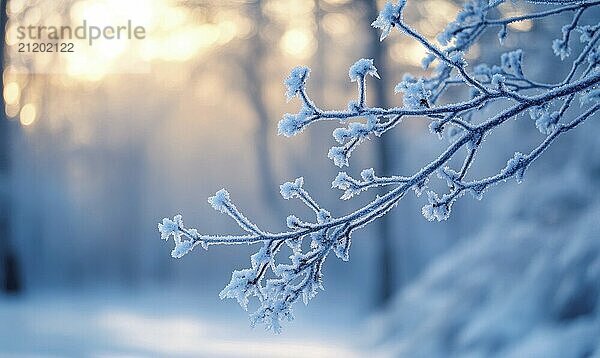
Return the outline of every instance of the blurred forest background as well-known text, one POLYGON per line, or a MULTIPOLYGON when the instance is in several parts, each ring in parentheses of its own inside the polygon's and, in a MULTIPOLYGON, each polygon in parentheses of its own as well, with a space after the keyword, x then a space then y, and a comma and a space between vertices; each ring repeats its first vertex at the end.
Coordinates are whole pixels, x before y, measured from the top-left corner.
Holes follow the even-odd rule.
MULTIPOLYGON (((209 207, 205 198, 226 186, 239 207, 264 227, 283 228, 288 211, 300 209, 279 197, 278 184, 301 175, 313 195, 338 216, 371 199, 368 194, 346 203, 330 188, 337 171, 325 154, 333 141, 330 124, 320 124, 291 139, 276 136, 276 124, 285 112, 294 112, 298 104, 285 102, 283 80, 293 66, 304 64, 312 68, 309 91, 322 108, 345 108, 355 91, 346 70, 358 57, 373 58, 382 80, 370 81, 368 102, 381 107, 402 103, 392 90, 405 72, 420 73, 424 49, 414 41, 395 32, 384 42, 379 42, 379 33, 370 27, 383 3, 368 0, 144 1, 92 0, 80 1, 2 0, 2 23, 6 25, 3 76, 4 117, 0 121, 0 279, 4 282, 0 299, 0 352, 9 356, 30 354, 110 356, 116 354, 215 356, 351 356, 373 347, 382 355, 429 356, 543 353, 551 341, 563 341, 564 357, 599 354, 600 210, 600 144, 597 138, 598 123, 592 121, 559 141, 530 170, 523 185, 508 183, 493 190, 482 202, 469 199, 458 201, 448 222, 430 224, 419 213, 424 199, 409 197, 387 216, 354 237, 350 263, 327 260, 325 290, 307 308, 297 307, 297 320, 286 326, 282 337, 248 328, 246 314, 234 303, 217 299, 233 269, 247 266, 252 247, 216 247, 175 260, 169 256, 171 247, 160 240, 155 225, 165 216, 183 213, 189 225, 208 233, 232 232, 236 225, 209 207), (75 42, 76 53, 25 57, 16 53, 16 25, 79 25, 85 19, 89 24, 118 25, 130 19, 146 28, 146 40, 104 40, 93 46, 75 42)), ((526 50, 525 71, 539 81, 558 82, 569 70, 552 53, 551 44, 569 15, 510 24, 511 33, 501 49, 493 31, 466 55, 470 61, 498 63, 500 53, 521 47, 526 50)), ((362 146, 353 156, 352 175, 369 166, 383 174, 407 174, 431 159, 447 144, 430 134, 424 121, 406 121, 392 133, 362 146)), ((482 150, 473 172, 482 176, 501 169, 515 150, 526 151, 542 139, 531 119, 523 118, 498 131, 482 150)), ((431 40, 457 15, 461 1, 425 0, 408 2, 406 20, 431 40)), ((537 7, 518 1, 504 3, 498 16, 512 16, 537 7)))

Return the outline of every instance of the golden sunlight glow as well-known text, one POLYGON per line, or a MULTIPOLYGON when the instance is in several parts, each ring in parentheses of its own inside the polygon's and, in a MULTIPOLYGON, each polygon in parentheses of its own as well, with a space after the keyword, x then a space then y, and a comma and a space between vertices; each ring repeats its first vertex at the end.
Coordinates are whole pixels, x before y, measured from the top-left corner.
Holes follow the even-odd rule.
POLYGON ((76 22, 80 22, 86 20, 89 24, 99 26, 97 25, 111 24, 109 10, 106 2, 100 1, 82 1, 74 4, 71 10, 71 16, 76 22))
POLYGON ((341 13, 328 13, 323 17, 322 24, 323 28, 328 34, 333 35, 341 35, 345 34, 349 32, 352 25, 349 17, 341 13))
POLYGON ((218 40, 219 44, 225 44, 232 40, 235 36, 237 32, 237 28, 236 24, 232 21, 228 20, 226 20, 219 23, 218 24, 219 34, 219 38, 218 40))
MULTIPOLYGON (((156 26, 158 22, 160 22, 167 9, 173 9, 172 5, 177 6, 176 2, 169 3, 168 1, 154 0, 145 0, 142 5, 137 1, 109 0, 102 0, 106 5, 110 12, 111 17, 117 16, 117 20, 121 22, 128 19, 135 19, 135 22, 148 26, 156 26)), ((171 17, 168 21, 172 21, 171 17)))
POLYGON ((298 19, 304 19, 312 13, 314 9, 314 1, 298 0, 289 0, 285 1, 279 0, 272 0, 265 3, 265 11, 267 14, 284 23, 289 24, 297 23, 298 19))
POLYGON ((440 30, 445 27, 448 22, 453 20, 460 8, 456 5, 450 1, 442 0, 431 0, 427 1, 423 1, 420 5, 419 12, 431 22, 433 26, 440 30))
POLYGON ((342 5, 347 3, 351 1, 349 0, 326 0, 327 3, 334 5, 342 5))
POLYGON ((28 68, 24 66, 21 66, 12 64, 5 67, 2 79, 6 83, 15 82, 20 83, 20 89, 26 86, 29 80, 28 76, 27 76, 30 72, 28 68))
POLYGON ((186 14, 182 10, 181 8, 177 8, 171 7, 173 8, 168 8, 163 10, 159 26, 166 28, 176 28, 180 26, 185 25, 186 18, 186 14))
POLYGON ((24 22, 29 25, 36 25, 41 21, 42 17, 42 10, 38 7, 31 7, 25 14, 24 18, 24 22))
POLYGON ((218 39, 220 35, 220 28, 213 24, 204 24, 196 28, 193 28, 188 31, 186 35, 191 42, 197 42, 199 46, 203 47, 207 47, 213 45, 218 39), (193 36, 197 36, 197 38, 193 39, 193 36))
POLYGON ((20 95, 20 89, 18 83, 14 82, 9 82, 11 83, 6 84, 4 88, 4 92, 3 95, 4 99, 7 104, 14 104, 18 103, 20 95))
POLYGON ((66 68, 67 74, 73 77, 76 77, 90 81, 97 81, 103 78, 106 73, 105 61, 101 58, 97 57, 77 56, 67 57, 66 68))
MULTIPOLYGON (((143 72, 143 68, 148 68, 139 57, 139 40, 122 39, 110 39, 100 38, 91 46, 85 41, 73 41, 77 50, 72 54, 60 54, 64 71, 70 76, 82 80, 95 82, 101 80, 109 73, 143 72)), ((156 1, 150 1, 142 7, 127 6, 133 2, 110 0, 94 0, 92 1, 84 1, 75 3, 70 9, 70 13, 73 24, 79 24, 85 20, 89 25, 98 26, 118 26, 131 19, 135 26, 149 27, 156 1)))
MULTIPOLYGON (((516 17, 521 16, 527 14, 513 5, 515 4, 503 4, 498 7, 503 17, 516 17)), ((533 27, 533 22, 530 20, 523 20, 525 21, 514 22, 509 24, 508 27, 510 29, 522 32, 530 31, 533 27)))
POLYGON ((20 112, 20 121, 22 125, 27 126, 31 125, 36 119, 37 114, 35 105, 31 103, 29 103, 22 107, 22 108, 20 112))
POLYGON ((393 44, 390 48, 390 55, 393 60, 401 64, 411 65, 416 67, 421 66, 421 62, 423 58, 427 53, 425 49, 420 43, 412 41, 410 42, 400 41, 393 44))
MULTIPOLYGON (((143 7, 134 1, 110 0, 96 0, 74 1, 59 5, 48 2, 16 0, 10 2, 11 21, 7 29, 6 40, 10 50, 16 55, 13 63, 30 63, 33 73, 50 73, 67 74, 70 80, 99 82, 108 74, 131 73, 149 73, 152 61, 172 61, 183 62, 208 53, 211 49, 225 45, 235 39, 248 35, 252 30, 252 24, 240 14, 239 10, 218 11, 209 19, 204 17, 198 18, 197 14, 174 2, 162 0, 145 0, 143 7), (23 25, 23 21, 48 26, 81 26, 85 20, 87 25, 103 28, 107 26, 116 27, 132 22, 131 26, 142 26, 145 30, 145 39, 108 39, 101 37, 90 46, 88 40, 71 39, 75 50, 71 53, 47 53, 43 54, 17 53, 17 27, 23 25)), ((291 32, 291 37, 286 43, 297 43, 289 53, 300 55, 311 53, 312 34, 291 32)), ((310 10, 313 6, 302 0, 290 0, 294 7, 300 7, 310 10)))
POLYGON ((533 26, 533 22, 530 20, 523 20, 525 21, 515 22, 510 24, 507 26, 511 29, 522 32, 526 32, 531 30, 533 26))
POLYGON ((5 39, 7 45, 9 46, 13 46, 18 43, 18 39, 17 34, 18 36, 17 30, 17 26, 12 24, 7 26, 6 30, 5 39))
POLYGON ((12 119, 18 116, 20 108, 18 105, 6 105, 5 108, 5 112, 7 116, 8 117, 12 119))
POLYGON ((283 51, 287 54, 298 58, 305 59, 311 56, 315 50, 315 42, 313 36, 308 30, 300 28, 295 28, 287 31, 282 37, 280 45, 283 51))
POLYGON ((15 14, 21 12, 25 5, 25 0, 12 0, 7 4, 8 6, 8 12, 12 14, 15 14))

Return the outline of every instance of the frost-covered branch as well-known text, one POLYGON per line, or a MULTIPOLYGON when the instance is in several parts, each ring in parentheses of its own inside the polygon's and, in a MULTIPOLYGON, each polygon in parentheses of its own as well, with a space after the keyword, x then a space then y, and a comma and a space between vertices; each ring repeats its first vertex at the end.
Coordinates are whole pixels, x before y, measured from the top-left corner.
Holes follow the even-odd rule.
POLYGON ((161 237, 166 240, 172 237, 176 243, 171 255, 178 259, 200 245, 205 249, 212 245, 233 244, 255 244, 261 246, 251 258, 251 267, 233 272, 231 280, 221 293, 220 298, 234 298, 247 310, 251 298, 256 297, 258 305, 250 317, 253 324, 262 323, 276 332, 280 332, 282 319, 293 319, 292 306, 301 297, 306 304, 323 287, 322 266, 330 252, 344 261, 348 260, 352 233, 388 212, 412 189, 418 196, 425 190, 428 198, 421 212, 429 220, 444 220, 449 217, 453 203, 467 191, 480 200, 489 187, 512 178, 521 181, 527 168, 561 135, 575 128, 600 110, 600 51, 598 44, 600 37, 600 23, 586 23, 585 12, 600 5, 600 1, 528 1, 534 3, 543 3, 549 9, 515 17, 493 18, 494 10, 505 1, 472 0, 467 2, 457 17, 438 37, 438 44, 432 43, 406 23, 402 15, 406 0, 387 4, 372 25, 382 31, 382 40, 395 28, 417 41, 429 52, 422 62, 425 69, 436 63, 429 75, 418 77, 407 73, 396 87, 396 92, 402 94, 402 106, 387 108, 372 107, 366 102, 367 81, 379 75, 372 59, 360 59, 349 68, 349 79, 357 84, 357 95, 343 110, 323 109, 310 98, 305 88, 311 71, 306 67, 295 67, 285 81, 287 100, 298 98, 301 103, 299 113, 285 115, 278 125, 278 134, 290 137, 319 121, 336 121, 343 125, 333 131, 333 137, 339 145, 331 147, 327 156, 339 167, 348 166, 351 155, 365 139, 382 136, 409 117, 428 120, 431 132, 450 142, 438 156, 410 175, 377 176, 372 168, 363 170, 360 179, 353 178, 345 172, 339 172, 331 186, 343 191, 342 199, 347 200, 372 188, 390 188, 384 195, 376 196, 370 203, 346 215, 334 216, 309 195, 302 178, 281 185, 280 190, 283 199, 298 199, 314 212, 313 219, 303 219, 291 214, 286 219, 288 230, 272 233, 259 228, 234 205, 227 191, 223 189, 208 199, 213 208, 231 217, 246 234, 242 235, 205 235, 184 226, 181 216, 163 220, 159 225, 161 237), (564 60, 572 56, 573 33, 578 32, 582 46, 563 80, 555 84, 542 83, 529 77, 523 69, 525 51, 518 49, 501 54, 497 64, 480 63, 472 67, 463 56, 487 29, 501 27, 498 36, 501 44, 509 34, 507 25, 517 21, 532 20, 558 15, 572 11, 573 17, 560 31, 559 37, 551 46, 555 54, 564 60), (486 137, 506 122, 527 112, 543 137, 539 145, 527 154, 516 152, 496 174, 485 178, 465 180, 486 137), (433 175, 447 183, 448 192, 440 193, 427 188, 433 175), (448 88, 464 87, 468 95, 456 102, 447 93, 448 88), (274 258, 286 245, 290 253, 289 263, 278 263, 274 258), (495 114, 485 117, 479 115, 481 109, 497 103, 495 114), (452 158, 460 156, 464 149, 464 158, 459 168, 453 168, 448 164, 452 158), (573 108, 577 98, 582 109, 573 108), (441 98, 446 98, 446 104, 439 104, 441 98))

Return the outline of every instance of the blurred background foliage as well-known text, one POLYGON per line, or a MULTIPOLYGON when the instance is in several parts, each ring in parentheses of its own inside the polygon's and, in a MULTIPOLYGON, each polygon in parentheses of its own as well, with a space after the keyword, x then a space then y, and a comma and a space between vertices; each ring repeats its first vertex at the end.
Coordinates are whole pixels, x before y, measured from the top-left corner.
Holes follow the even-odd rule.
MULTIPOLYGON (((282 339, 255 332, 252 341, 236 342, 246 331, 246 315, 231 302, 219 302, 217 294, 228 281, 232 268, 246 267, 251 247, 217 247, 173 260, 168 245, 160 241, 155 225, 162 217, 182 212, 192 226, 208 233, 230 232, 236 226, 210 208, 205 198, 226 186, 240 208, 264 227, 283 228, 287 212, 306 210, 279 197, 278 184, 301 175, 312 194, 337 216, 369 200, 368 194, 350 202, 341 202, 330 184, 337 171, 325 155, 332 143, 331 124, 320 124, 291 139, 276 136, 276 123, 286 111, 294 112, 297 104, 286 104, 282 81, 293 66, 304 64, 312 68, 308 89, 322 108, 344 108, 356 89, 347 77, 347 69, 358 57, 374 58, 382 80, 369 82, 369 102, 381 107, 402 103, 392 90, 406 72, 421 73, 420 63, 425 51, 418 43, 395 32, 383 44, 370 25, 383 3, 368 0, 144 1, 93 0, 77 1, 3 0, 6 27, 3 74, 4 118, 0 119, 0 205, 0 256, 5 295, 0 299, 0 310, 23 337, 29 336, 38 343, 21 343, 9 332, 0 333, 0 353, 39 353, 51 345, 53 354, 87 354, 93 350, 177 354, 290 356, 352 354, 369 343, 360 338, 365 318, 390 308, 392 297, 422 280, 426 268, 457 248, 479 240, 482 232, 504 212, 532 215, 549 210, 544 202, 521 213, 523 196, 502 197, 517 186, 511 183, 494 191, 483 201, 463 200, 457 203, 448 222, 431 224, 420 216, 421 198, 407 198, 385 218, 355 237, 349 263, 327 261, 325 292, 299 314, 282 339), (75 41, 75 53, 26 56, 17 52, 17 25, 80 25, 84 19, 91 24, 121 24, 129 19, 147 28, 145 40, 101 40, 92 47, 75 41), (206 344, 217 324, 221 346, 206 344), (128 336, 135 342, 112 340, 108 333, 128 336), (54 332, 62 316, 69 331, 54 332), (153 316, 171 301, 165 315, 153 316), (95 327, 85 333, 73 327, 95 327), (38 314, 54 310, 58 316, 38 314), (83 336, 92 344, 80 344, 83 336)), ((369 166, 382 174, 407 174, 429 160, 446 144, 429 133, 425 122, 407 120, 386 138, 363 145, 353 157, 352 175, 369 166)), ((533 23, 529 21, 510 24, 511 35, 500 50, 495 33, 489 33, 467 55, 467 60, 497 63, 501 52, 524 46, 527 58, 544 60, 526 62, 526 71, 539 80, 556 81, 567 69, 551 55, 550 40, 559 36, 556 17, 533 23)), ((531 146, 539 141, 539 134, 530 120, 513 123, 488 140, 474 174, 494 173, 514 151, 513 145, 531 146)), ((442 0, 409 1, 405 18, 418 30, 432 40, 457 13, 461 2, 442 0)), ((533 167, 527 181, 537 182, 536 173, 556 173, 581 144, 593 145, 594 139, 582 136, 564 139, 533 167)), ((506 2, 497 16, 514 16, 528 9, 520 2, 506 2)), ((600 167, 596 164, 572 161, 575 172, 600 167)), ((562 214, 540 214, 553 225, 565 220, 562 214)), ((399 326, 378 322, 385 332, 403 332, 399 326)), ((598 170, 589 174, 591 188, 598 188, 598 170)), ((494 230, 502 232, 512 225, 508 219, 494 230)), ((374 341, 379 347, 388 335, 381 333, 374 341)))

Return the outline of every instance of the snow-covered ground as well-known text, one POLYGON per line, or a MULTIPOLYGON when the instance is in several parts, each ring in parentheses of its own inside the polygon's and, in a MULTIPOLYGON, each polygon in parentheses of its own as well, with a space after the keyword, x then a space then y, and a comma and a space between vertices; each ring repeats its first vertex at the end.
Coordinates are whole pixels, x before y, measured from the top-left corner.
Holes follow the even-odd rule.
POLYGON ((292 324, 287 324, 281 336, 264 331, 262 327, 250 328, 246 314, 228 300, 221 302, 213 297, 192 292, 169 290, 115 291, 102 289, 77 293, 66 291, 32 294, 21 297, 0 297, 0 357, 217 357, 357 357, 362 356, 356 346, 359 323, 356 315, 341 312, 333 306, 328 312, 305 309, 292 324))

